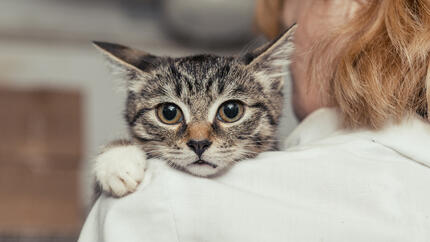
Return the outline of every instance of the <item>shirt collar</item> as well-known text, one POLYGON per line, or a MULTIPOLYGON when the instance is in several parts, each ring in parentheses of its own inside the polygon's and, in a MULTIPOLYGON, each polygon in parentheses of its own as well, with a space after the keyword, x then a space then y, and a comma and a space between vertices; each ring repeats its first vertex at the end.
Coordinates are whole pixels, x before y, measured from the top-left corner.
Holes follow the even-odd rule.
POLYGON ((401 155, 406 157, 420 164, 430 168, 430 123, 417 115, 411 115, 404 118, 400 123, 388 123, 382 129, 377 131, 364 129, 351 131, 342 129, 341 120, 339 112, 336 108, 322 108, 312 113, 304 120, 296 128, 285 141, 284 145, 287 148, 316 142, 326 138, 338 135, 349 135, 352 137, 358 137, 368 139, 372 142, 378 143, 397 152, 401 155))
POLYGON ((339 115, 337 109, 333 108, 322 108, 315 111, 306 117, 293 131, 287 138, 284 142, 284 146, 287 148, 304 144, 312 143, 313 142, 327 137, 339 130, 341 130, 339 115))

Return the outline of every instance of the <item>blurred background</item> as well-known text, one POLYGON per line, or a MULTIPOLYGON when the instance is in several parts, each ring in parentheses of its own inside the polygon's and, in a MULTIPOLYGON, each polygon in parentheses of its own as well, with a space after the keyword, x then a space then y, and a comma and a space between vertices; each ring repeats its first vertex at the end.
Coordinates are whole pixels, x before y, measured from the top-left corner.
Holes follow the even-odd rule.
MULTIPOLYGON (((92 201, 91 159, 97 152, 100 146, 114 139, 127 137, 126 127, 122 117, 125 95, 119 84, 112 80, 101 56, 91 44, 91 40, 115 42, 139 48, 156 55, 180 56, 200 53, 239 54, 256 47, 266 40, 254 30, 254 0, 1 0, 0 7, 0 241, 75 241, 92 201)), ((287 101, 280 137, 285 137, 296 124, 287 101)), ((289 84, 285 89, 289 99, 289 84)))

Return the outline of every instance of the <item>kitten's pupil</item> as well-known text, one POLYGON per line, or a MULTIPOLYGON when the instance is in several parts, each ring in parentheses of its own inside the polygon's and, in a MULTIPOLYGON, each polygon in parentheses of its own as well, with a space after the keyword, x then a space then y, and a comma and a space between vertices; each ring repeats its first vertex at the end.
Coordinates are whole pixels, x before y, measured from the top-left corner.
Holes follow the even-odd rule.
POLYGON ((169 121, 173 120, 177 115, 178 110, 177 110, 176 106, 172 105, 165 105, 163 109, 162 113, 165 119, 169 121))
POLYGON ((224 105, 223 110, 224 114, 230 119, 234 119, 239 113, 239 105, 236 103, 231 102, 224 105))

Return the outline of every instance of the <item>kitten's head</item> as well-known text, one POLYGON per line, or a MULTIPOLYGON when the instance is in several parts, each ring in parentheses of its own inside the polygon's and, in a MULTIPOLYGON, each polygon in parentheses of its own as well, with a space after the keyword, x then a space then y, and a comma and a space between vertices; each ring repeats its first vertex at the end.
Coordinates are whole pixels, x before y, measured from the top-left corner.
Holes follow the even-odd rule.
POLYGON ((281 113, 283 100, 282 89, 290 54, 293 48, 292 39, 294 27, 279 38, 263 47, 243 56, 233 57, 223 57, 211 55, 199 55, 180 58, 156 57, 145 52, 114 44, 95 42, 96 46, 105 54, 115 71, 127 82, 128 94, 125 116, 133 138, 140 143, 149 156, 166 160, 173 166, 199 176, 208 176, 216 174, 237 161, 253 157, 264 151, 275 150, 277 146, 276 133, 281 113))

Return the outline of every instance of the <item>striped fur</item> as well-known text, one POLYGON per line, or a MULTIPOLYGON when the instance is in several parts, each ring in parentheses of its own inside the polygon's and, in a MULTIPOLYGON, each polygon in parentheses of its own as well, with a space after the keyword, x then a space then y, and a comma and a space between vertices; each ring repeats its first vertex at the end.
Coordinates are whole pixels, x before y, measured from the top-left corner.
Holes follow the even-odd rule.
POLYGON ((237 161, 254 157, 264 151, 277 150, 278 143, 275 137, 281 114, 283 99, 282 89, 290 54, 293 48, 292 40, 293 28, 274 41, 261 48, 242 56, 226 57, 211 55, 198 55, 179 58, 163 57, 155 57, 144 52, 118 45, 98 42, 94 43, 100 48, 121 78, 127 80, 128 94, 125 116, 134 143, 139 144, 149 157, 161 158, 173 166, 199 176, 209 176, 217 174, 237 161), (185 144, 189 141, 191 127, 198 123, 207 128, 208 136, 212 144, 203 154, 201 158, 209 162, 214 166, 198 166, 192 165, 199 157, 185 144), (245 104, 245 112, 243 117, 235 123, 223 123, 216 116, 219 106, 227 100, 238 100, 245 104), (155 109, 158 105, 166 102, 177 104, 185 115, 182 123, 175 125, 166 125, 158 120, 155 109))

